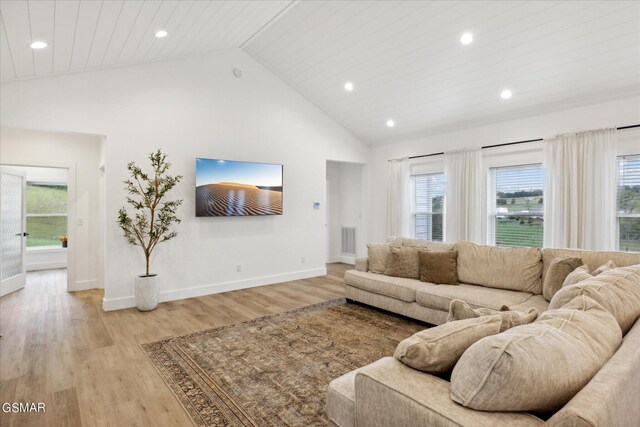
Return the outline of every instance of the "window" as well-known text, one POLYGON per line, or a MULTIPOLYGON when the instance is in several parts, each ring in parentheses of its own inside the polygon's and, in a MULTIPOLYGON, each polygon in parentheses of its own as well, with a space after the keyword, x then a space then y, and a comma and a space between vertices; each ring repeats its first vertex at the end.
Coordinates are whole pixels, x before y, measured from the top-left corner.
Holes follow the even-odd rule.
POLYGON ((63 184, 59 184, 28 182, 26 191, 27 243, 27 247, 61 246, 60 237, 67 235, 67 186, 63 184))
POLYGON ((543 241, 543 170, 541 164, 525 165, 491 168, 490 175, 492 195, 489 201, 490 213, 490 219, 488 224, 489 240, 497 246, 520 247, 542 247, 543 241))
POLYGON ((414 192, 414 230, 416 238, 432 241, 443 241, 443 218, 444 206, 445 178, 443 173, 434 174, 414 175, 413 178, 415 191, 414 192))
POLYGON ((618 180, 617 201, 618 249, 622 251, 640 252, 640 154, 634 155, 618 157, 618 180))

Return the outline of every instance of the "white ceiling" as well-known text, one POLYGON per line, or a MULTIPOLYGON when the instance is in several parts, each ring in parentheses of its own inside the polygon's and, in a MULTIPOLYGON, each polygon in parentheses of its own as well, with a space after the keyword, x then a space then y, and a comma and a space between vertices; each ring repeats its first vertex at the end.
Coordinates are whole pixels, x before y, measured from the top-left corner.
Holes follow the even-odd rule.
POLYGON ((327 113, 368 143, 377 144, 468 126, 543 112, 606 99, 624 97, 640 93, 640 2, 593 1, 457 2, 326 1, 322 2, 299 2, 245 47, 246 51, 264 64, 327 113), (465 47, 458 40, 466 31, 473 33, 475 42, 465 47), (511 88, 514 97, 505 102, 499 95, 503 88, 511 88), (345 81, 353 82, 355 89, 349 94, 343 88, 345 81), (384 125, 389 118, 396 121, 392 130, 384 125))
POLYGON ((23 78, 29 78, 174 58, 207 51, 240 47, 286 8, 292 1, 247 1, 107 0, 1 0, 0 5, 0 49, 0 77, 3 82, 23 78), (46 41, 50 46, 41 50, 32 50, 29 46, 32 40, 46 41), (160 29, 168 30, 169 36, 159 39, 153 35, 160 29))
POLYGON ((458 1, 303 1, 103 0, 1 0, 0 5, 0 77, 3 82, 21 79, 162 60, 227 48, 242 48, 365 142, 377 144, 605 100, 640 94, 640 1, 588 1, 468 2, 458 1), (28 48, 32 40, 44 40, 50 45, 41 51, 28 48), (463 32, 474 34, 474 42, 466 47, 458 42, 463 32), (505 87, 513 90, 513 98, 505 101, 498 96, 505 87), (158 40, 153 34, 160 29, 168 30, 170 36, 158 40), (349 94, 342 87, 349 80, 356 88, 349 94), (389 118, 397 123, 393 129, 384 124, 389 118))

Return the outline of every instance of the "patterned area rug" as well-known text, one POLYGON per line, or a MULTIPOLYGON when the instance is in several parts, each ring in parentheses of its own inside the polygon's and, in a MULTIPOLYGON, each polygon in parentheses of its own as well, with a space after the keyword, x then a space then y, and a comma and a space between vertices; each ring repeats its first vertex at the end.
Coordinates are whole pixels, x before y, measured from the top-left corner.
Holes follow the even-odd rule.
POLYGON ((190 416, 196 426, 326 426, 325 399, 328 382, 347 372, 392 354, 399 341, 424 328, 423 324, 338 299, 288 312, 269 316, 142 345, 143 350, 190 416))

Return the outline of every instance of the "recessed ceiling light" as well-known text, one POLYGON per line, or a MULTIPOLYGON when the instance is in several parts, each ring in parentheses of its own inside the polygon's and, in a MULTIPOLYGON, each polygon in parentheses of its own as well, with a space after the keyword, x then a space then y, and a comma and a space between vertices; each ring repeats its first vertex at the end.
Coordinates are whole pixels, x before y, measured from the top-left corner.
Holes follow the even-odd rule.
POLYGON ((351 91, 354 89, 354 86, 352 82, 347 82, 344 84, 344 88, 345 90, 350 92, 351 91))
POLYGON ((462 44, 467 45, 473 42, 473 35, 470 33, 466 33, 461 36, 460 41, 462 44))
POLYGON ((163 38, 167 36, 168 34, 168 32, 164 30, 160 30, 155 33, 155 37, 159 38, 163 38))
POLYGON ((502 99, 509 99, 512 97, 512 93, 511 90, 507 89, 506 89, 502 91, 500 95, 502 99))
POLYGON ((386 123, 387 126, 390 127, 394 127, 395 125, 395 121, 393 120, 388 120, 386 123))
POLYGON ((46 42, 42 41, 35 41, 31 43, 30 46, 33 49, 42 49, 46 47, 47 47, 48 44, 46 42))

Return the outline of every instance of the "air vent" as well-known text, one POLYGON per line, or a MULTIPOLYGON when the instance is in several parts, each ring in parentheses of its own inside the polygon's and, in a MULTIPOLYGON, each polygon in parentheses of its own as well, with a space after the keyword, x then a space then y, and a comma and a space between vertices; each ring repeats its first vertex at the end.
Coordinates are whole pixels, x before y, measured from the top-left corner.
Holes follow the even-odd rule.
POLYGON ((341 250, 342 254, 349 255, 356 255, 356 227, 346 227, 342 226, 341 229, 341 250))

